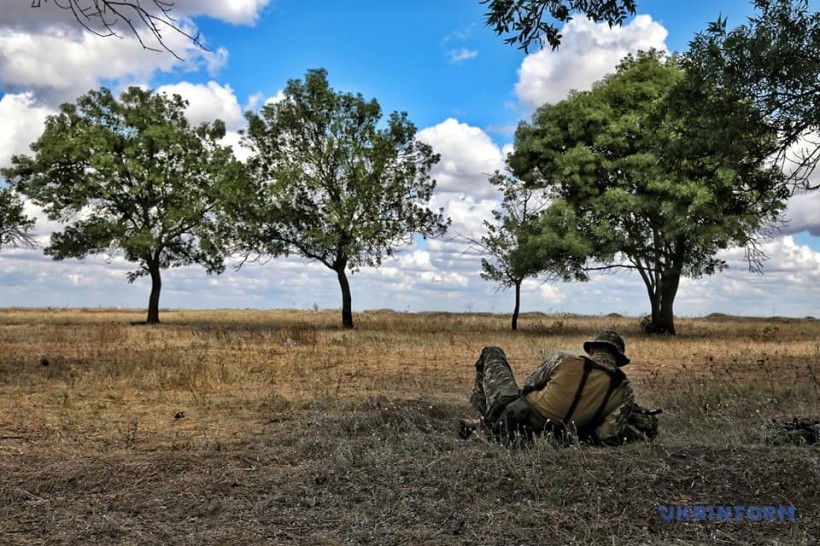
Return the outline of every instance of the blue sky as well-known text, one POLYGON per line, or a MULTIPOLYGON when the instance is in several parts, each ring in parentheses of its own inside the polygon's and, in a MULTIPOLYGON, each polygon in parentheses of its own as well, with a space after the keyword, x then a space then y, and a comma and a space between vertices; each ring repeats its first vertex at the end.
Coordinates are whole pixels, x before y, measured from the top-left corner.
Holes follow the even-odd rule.
MULTIPOLYGON (((169 39, 185 63, 167 54, 144 51, 132 40, 102 39, 83 32, 50 2, 37 10, 22 1, 0 13, 0 166, 6 166, 12 153, 24 153, 42 129, 43 121, 58 105, 102 84, 117 90, 132 83, 181 94, 190 101, 189 117, 196 122, 220 117, 232 132, 226 142, 237 147, 244 112, 278 96, 289 78, 302 78, 309 68, 326 68, 332 87, 378 99, 385 113, 405 110, 419 129, 419 137, 430 143, 443 157, 433 173, 439 184, 433 202, 454 220, 449 237, 404 249, 397 260, 388 260, 380 269, 364 269, 351 277, 354 310, 390 307, 399 310, 510 311, 512 296, 479 279, 479 255, 454 236, 481 237, 482 221, 499 202, 485 175, 503 167, 503 156, 511 149, 513 128, 540 104, 561 100, 571 88, 583 89, 611 70, 624 54, 651 46, 673 52, 684 51, 695 33, 722 14, 732 27, 753 13, 751 2, 741 0, 674 2, 666 0, 638 0, 638 16, 616 30, 578 19, 564 29, 564 43, 558 51, 522 51, 507 45, 482 23, 485 7, 475 0, 396 2, 353 0, 346 2, 291 0, 179 0, 175 8, 181 22, 194 33, 200 32, 211 51, 200 52, 176 36, 169 39)), ((679 315, 694 316, 717 312, 750 315, 816 315, 820 291, 820 192, 795 198, 789 207, 790 228, 764 244, 770 259, 762 276, 747 273, 741 248, 725 252, 730 270, 709 278, 683 281, 675 307, 679 315)), ((165 272, 161 306, 179 308, 338 308, 341 300, 334 274, 320 265, 297 259, 279 259, 210 278, 195 266, 165 272)), ((106 306, 145 307, 148 294, 147 279, 128 285, 124 276, 131 266, 115 256, 53 262, 38 250, 0 249, 0 306, 106 306)), ((649 304, 641 279, 627 272, 600 276, 585 284, 526 283, 523 298, 523 309, 548 312, 644 314, 649 304)), ((32 204, 29 212, 39 217, 38 238, 45 244, 58 225, 46 221, 32 204)))

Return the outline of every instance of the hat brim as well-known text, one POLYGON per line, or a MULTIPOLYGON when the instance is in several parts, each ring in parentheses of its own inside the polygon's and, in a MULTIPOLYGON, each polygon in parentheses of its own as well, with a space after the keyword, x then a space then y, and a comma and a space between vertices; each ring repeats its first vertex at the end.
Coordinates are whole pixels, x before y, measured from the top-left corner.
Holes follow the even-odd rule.
POLYGON ((630 363, 630 359, 624 354, 620 350, 615 344, 604 341, 584 341, 583 347, 585 352, 589 353, 590 349, 597 346, 606 348, 612 351, 615 356, 617 365, 621 367, 630 363))

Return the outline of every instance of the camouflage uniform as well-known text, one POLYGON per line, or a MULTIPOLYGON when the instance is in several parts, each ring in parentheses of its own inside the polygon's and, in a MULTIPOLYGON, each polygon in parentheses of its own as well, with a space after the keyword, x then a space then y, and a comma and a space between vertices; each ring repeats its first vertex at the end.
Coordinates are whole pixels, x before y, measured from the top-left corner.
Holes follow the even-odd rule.
POLYGON ((519 396, 519 390, 503 349, 496 347, 486 347, 482 350, 476 365, 476 374, 474 387, 470 399, 471 404, 486 421, 488 415, 497 416, 506 404, 519 396))
POLYGON ((496 439, 505 442, 517 438, 531 439, 533 435, 546 432, 565 441, 578 433, 579 438, 597 443, 614 444, 627 440, 646 439, 657 434, 657 420, 655 416, 637 414, 632 387, 618 367, 630 361, 623 353, 623 340, 613 332, 604 332, 594 340, 585 344, 587 352, 594 345, 613 345, 613 353, 596 351, 589 357, 580 357, 564 353, 558 353, 545 361, 533 371, 519 390, 503 350, 497 347, 484 347, 476 364, 476 379, 470 401, 481 416, 482 424, 489 428, 496 439), (584 371, 586 366, 595 371, 584 371))

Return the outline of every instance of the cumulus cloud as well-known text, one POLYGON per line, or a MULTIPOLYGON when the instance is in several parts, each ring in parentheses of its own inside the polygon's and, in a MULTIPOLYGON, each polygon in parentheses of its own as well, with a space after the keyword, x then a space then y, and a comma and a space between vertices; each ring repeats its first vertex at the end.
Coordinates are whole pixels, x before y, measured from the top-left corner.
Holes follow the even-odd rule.
MULTIPOLYGON (((254 24, 271 0, 174 0, 171 7, 170 16, 178 20, 182 17, 206 16, 235 24, 254 24)), ((19 28, 40 29, 49 26, 59 25, 68 28, 76 28, 78 25, 71 11, 60 7, 68 3, 51 1, 42 1, 39 7, 33 8, 31 2, 5 2, 0 14, 0 24, 7 26, 13 25, 19 28)), ((144 1, 139 4, 149 13, 156 16, 162 16, 161 11, 153 1, 144 1)), ((90 6, 91 0, 80 2, 80 6, 90 6)), ((126 9, 122 13, 127 16, 131 12, 126 9)))
POLYGON ((461 194, 457 195, 445 193, 441 194, 436 193, 431 201, 431 208, 438 209, 443 207, 444 215, 450 218, 452 222, 449 233, 474 239, 478 239, 485 232, 483 221, 492 219, 492 210, 500 206, 500 199, 482 198, 461 194))
POLYGON ((7 94, 0 98, 0 117, 3 121, 3 129, 0 133, 0 167, 10 167, 12 154, 30 154, 29 145, 37 139, 43 131, 45 119, 48 115, 55 113, 52 109, 37 104, 32 93, 28 92, 19 94, 7 94))
POLYGON ((799 193, 790 198, 785 215, 788 223, 783 232, 787 234, 799 233, 805 231, 814 236, 820 236, 820 191, 813 191, 799 193))
POLYGON ((181 67, 191 71, 204 66, 213 71, 225 61, 227 53, 221 49, 214 52, 201 51, 182 36, 171 34, 167 37, 168 45, 190 61, 183 62, 170 55, 146 53, 136 41, 113 38, 102 38, 87 32, 78 33, 66 32, 55 27, 38 34, 6 28, 0 29, 0 85, 7 90, 31 90, 40 98, 53 104, 73 100, 90 90, 98 88, 101 81, 129 82, 148 81, 156 71, 170 71, 181 67))
POLYGON ((176 0, 174 7, 174 12, 190 16, 196 16, 201 15, 221 20, 235 24, 251 25, 256 23, 264 8, 269 4, 271 0, 233 0, 229 2, 222 0, 176 0))
POLYGON ((518 72, 519 78, 515 88, 518 98, 531 109, 546 103, 554 103, 564 99, 570 90, 585 90, 605 75, 614 71, 619 61, 628 54, 652 48, 667 51, 665 40, 668 34, 666 29, 647 15, 639 15, 627 25, 610 27, 605 23, 598 24, 582 18, 574 19, 564 26, 562 33, 564 37, 561 48, 557 50, 543 49, 525 58, 518 72))
POLYGON ((234 130, 240 128, 244 121, 243 113, 236 95, 230 85, 221 85, 211 80, 206 84, 196 84, 185 82, 161 86, 156 89, 156 93, 164 93, 169 95, 178 94, 189 103, 186 112, 186 116, 191 123, 195 125, 205 122, 211 122, 218 118, 224 121, 228 129, 234 130))
POLYGON ((178 94, 189 102, 186 114, 190 122, 195 125, 204 122, 211 122, 215 119, 220 119, 224 121, 228 130, 221 143, 232 148, 236 157, 241 161, 245 161, 252 154, 252 150, 242 145, 242 140, 239 131, 245 124, 244 111, 256 109, 262 101, 266 104, 278 102, 284 98, 284 93, 280 90, 276 95, 265 100, 263 95, 257 94, 250 97, 243 109, 230 84, 221 85, 216 82, 212 81, 205 84, 195 84, 187 82, 183 82, 161 86, 156 91, 160 93, 178 94))
POLYGON ((806 301, 820 301, 820 253, 806 245, 798 245, 790 235, 769 240, 761 247, 769 258, 765 263, 762 274, 750 273, 744 259, 743 249, 730 249, 719 255, 729 263, 729 269, 720 274, 700 279, 683 279, 676 307, 678 314, 694 316, 700 316, 713 312, 762 316, 775 315, 802 316, 806 314, 806 301))
POLYGON ((432 146, 435 152, 441 154, 441 160, 432 170, 431 175, 437 180, 437 192, 453 192, 478 197, 496 197, 497 191, 487 179, 496 171, 504 170, 504 158, 501 150, 486 133, 479 129, 450 118, 439 124, 418 132, 418 139, 432 146))

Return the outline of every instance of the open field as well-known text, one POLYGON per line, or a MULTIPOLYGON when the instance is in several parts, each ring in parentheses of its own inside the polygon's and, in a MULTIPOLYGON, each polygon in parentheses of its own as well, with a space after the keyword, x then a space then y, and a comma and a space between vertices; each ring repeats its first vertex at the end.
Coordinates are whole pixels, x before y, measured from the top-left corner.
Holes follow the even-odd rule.
POLYGON ((820 449, 816 447, 766 447, 762 441, 770 416, 820 415, 820 320, 740 319, 719 316, 679 320, 677 338, 642 336, 637 318, 524 315, 519 333, 510 333, 508 317, 496 315, 365 313, 356 315, 357 329, 342 331, 338 312, 163 311, 159 327, 131 325, 145 317, 142 311, 90 310, 0 310, 0 545, 70 544, 181 545, 218 544, 380 545, 635 544, 815 544, 820 537, 820 449), (613 448, 572 447, 559 450, 541 442, 529 450, 511 451, 480 440, 461 441, 454 432, 457 418, 473 415, 467 400, 472 384, 472 365, 483 345, 504 347, 520 381, 544 357, 557 350, 579 352, 582 342, 606 327, 623 333, 633 363, 626 368, 642 405, 663 407, 660 436, 654 443, 613 448), (796 521, 740 522, 665 522, 658 513, 658 504, 755 505, 795 506, 796 521))

